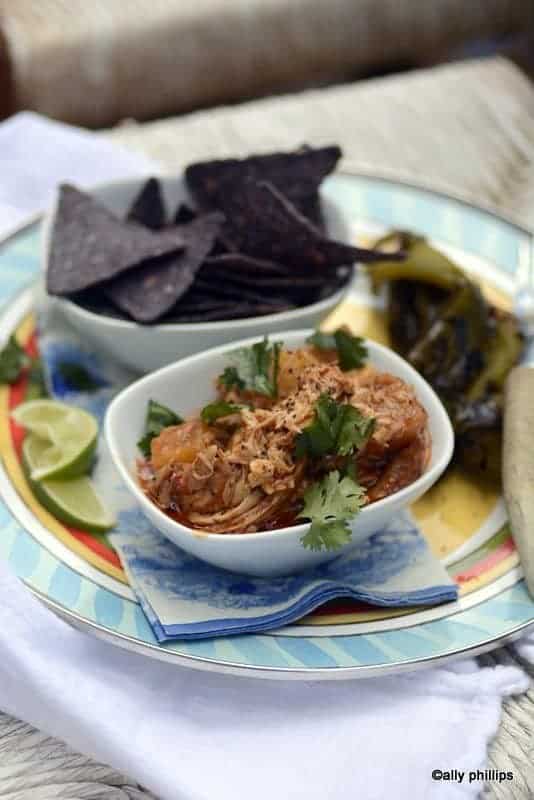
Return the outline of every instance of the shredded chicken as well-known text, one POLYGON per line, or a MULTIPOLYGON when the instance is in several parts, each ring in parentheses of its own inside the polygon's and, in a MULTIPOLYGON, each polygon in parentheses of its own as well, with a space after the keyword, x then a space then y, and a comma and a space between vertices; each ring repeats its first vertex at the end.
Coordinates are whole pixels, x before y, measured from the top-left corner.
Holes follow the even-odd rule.
POLYGON ((387 373, 380 373, 368 367, 360 372, 352 373, 352 390, 349 400, 363 415, 375 418, 375 430, 367 446, 367 452, 375 457, 383 457, 409 445, 426 425, 427 419, 426 412, 418 401, 412 388, 400 379, 387 373))
POLYGON ((358 479, 367 489, 370 502, 384 497, 416 479, 426 466, 430 450, 426 413, 410 387, 397 377, 368 368, 343 373, 332 358, 325 358, 311 347, 281 354, 278 399, 218 387, 221 398, 230 402, 249 403, 253 408, 245 408, 208 426, 198 418, 165 429, 152 441, 149 473, 144 466, 141 479, 147 492, 161 508, 178 514, 194 527, 213 532, 253 532, 272 525, 277 516, 302 496, 311 479, 306 459, 295 458, 295 436, 313 421, 317 401, 323 394, 342 404, 352 404, 364 415, 376 419, 373 434, 357 457, 358 479))

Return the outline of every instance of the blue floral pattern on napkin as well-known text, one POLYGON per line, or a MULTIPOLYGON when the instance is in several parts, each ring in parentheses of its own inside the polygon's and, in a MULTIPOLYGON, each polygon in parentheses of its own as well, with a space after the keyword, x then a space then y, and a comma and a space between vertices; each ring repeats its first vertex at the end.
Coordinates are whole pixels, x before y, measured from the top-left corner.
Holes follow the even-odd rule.
POLYGON ((253 578, 218 569, 180 550, 149 525, 134 526, 130 516, 127 525, 120 518, 118 529, 111 537, 154 632, 160 643, 175 638, 190 639, 269 630, 293 622, 329 600, 344 597, 380 606, 399 607, 435 604, 457 600, 457 588, 437 559, 431 553, 426 542, 407 512, 355 549, 328 563, 295 575, 273 578, 253 578))

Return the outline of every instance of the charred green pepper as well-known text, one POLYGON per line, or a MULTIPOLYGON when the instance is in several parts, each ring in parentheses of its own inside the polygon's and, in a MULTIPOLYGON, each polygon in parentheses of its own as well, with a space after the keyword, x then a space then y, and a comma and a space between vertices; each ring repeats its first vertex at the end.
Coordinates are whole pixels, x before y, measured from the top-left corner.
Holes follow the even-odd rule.
POLYGON ((478 287, 468 281, 451 294, 448 301, 444 304, 438 317, 409 352, 407 358, 413 365, 433 386, 439 394, 445 397, 464 391, 483 366, 483 352, 484 343, 490 334, 489 309, 478 287))
POLYGON ((485 365, 468 388, 466 395, 468 401, 475 401, 485 396, 490 392, 502 392, 507 376, 512 368, 519 360, 523 346, 523 340, 517 321, 512 315, 494 310, 494 335, 489 338, 485 350, 485 365))
POLYGON ((465 278, 461 270, 441 252, 432 248, 424 238, 407 232, 402 231, 391 233, 376 242, 375 249, 381 250, 386 253, 401 250, 405 253, 405 258, 401 261, 386 260, 377 262, 369 270, 374 286, 379 288, 384 282, 401 280, 416 281, 432 285, 445 290, 451 290, 462 284, 465 278))
POLYGON ((438 393, 448 410, 456 436, 455 460, 470 470, 498 479, 500 475, 503 388, 507 375, 520 358, 522 339, 516 318, 490 306, 476 285, 448 258, 430 246, 425 239, 405 232, 395 232, 377 242, 377 249, 395 250, 401 247, 407 254, 403 262, 382 261, 373 265, 370 272, 376 290, 387 282, 389 327, 392 344, 429 382, 438 393))

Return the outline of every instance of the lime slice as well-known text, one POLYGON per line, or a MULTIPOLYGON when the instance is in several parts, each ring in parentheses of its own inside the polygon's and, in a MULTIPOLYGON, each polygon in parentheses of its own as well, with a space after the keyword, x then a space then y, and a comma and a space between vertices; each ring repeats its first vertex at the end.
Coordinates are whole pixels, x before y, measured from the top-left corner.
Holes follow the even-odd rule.
POLYGON ((90 468, 97 444, 98 430, 97 420, 90 414, 82 409, 52 400, 40 399, 19 405, 11 414, 14 420, 32 434, 32 455, 31 462, 33 466, 31 476, 33 480, 54 479, 62 480, 77 477, 87 472, 90 468), (42 444, 38 446, 34 443, 38 439, 42 444))
POLYGON ((61 480, 49 479, 36 481, 32 477, 35 470, 34 458, 41 459, 42 449, 48 445, 34 435, 26 436, 23 446, 23 465, 34 494, 41 504, 56 518, 64 523, 90 532, 99 533, 107 531, 115 525, 115 518, 105 509, 97 495, 90 479, 85 476, 78 477, 68 480, 61 480))

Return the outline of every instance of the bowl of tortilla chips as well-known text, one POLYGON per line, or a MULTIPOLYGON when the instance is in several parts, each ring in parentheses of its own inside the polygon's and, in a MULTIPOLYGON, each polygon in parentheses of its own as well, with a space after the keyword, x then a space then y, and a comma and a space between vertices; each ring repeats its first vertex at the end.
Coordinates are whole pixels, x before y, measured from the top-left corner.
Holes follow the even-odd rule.
POLYGON ((191 164, 182 176, 127 181, 105 185, 88 194, 66 184, 59 186, 55 203, 45 221, 43 268, 46 293, 81 335, 133 370, 147 372, 208 348, 250 336, 266 336, 278 330, 314 327, 341 301, 350 284, 355 263, 376 260, 380 254, 348 244, 350 236, 339 209, 321 194, 320 183, 335 167, 342 152, 335 146, 312 149, 305 146, 297 151, 191 164))

